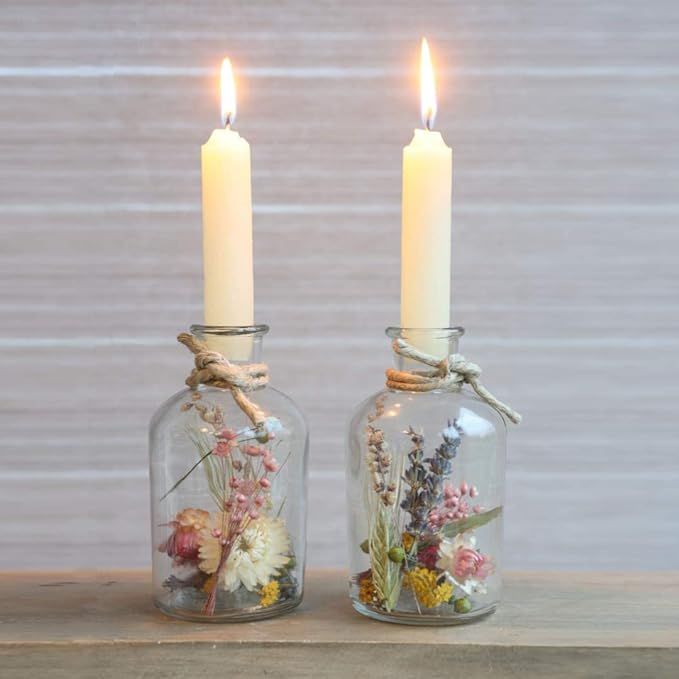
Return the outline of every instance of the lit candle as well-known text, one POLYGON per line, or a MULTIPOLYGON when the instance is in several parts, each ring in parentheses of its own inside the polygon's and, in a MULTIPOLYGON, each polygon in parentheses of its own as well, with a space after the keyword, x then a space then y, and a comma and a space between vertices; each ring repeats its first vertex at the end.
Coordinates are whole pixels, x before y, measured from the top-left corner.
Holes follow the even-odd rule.
POLYGON ((248 326, 254 323, 253 261, 250 146, 232 127, 236 116, 235 84, 230 60, 224 59, 221 72, 221 105, 223 129, 215 129, 201 150, 202 173, 203 245, 204 271, 204 317, 206 325, 221 326, 248 326))
MULTIPOLYGON (((437 328, 448 327, 450 320, 452 155, 452 151, 445 143, 440 133, 432 130, 437 108, 434 75, 427 43, 423 38, 420 68, 421 112, 424 129, 415 129, 413 139, 403 152, 402 236, 401 303, 401 326, 405 328, 437 328)), ((418 348, 439 355, 446 353, 446 342, 425 342, 417 339, 418 348)))

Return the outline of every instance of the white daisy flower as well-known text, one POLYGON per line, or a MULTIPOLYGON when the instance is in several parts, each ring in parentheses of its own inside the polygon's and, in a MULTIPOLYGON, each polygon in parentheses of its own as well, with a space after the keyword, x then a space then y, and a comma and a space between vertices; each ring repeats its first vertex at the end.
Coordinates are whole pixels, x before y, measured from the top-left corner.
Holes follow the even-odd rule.
MULTIPOLYGON (((282 519, 263 516, 250 522, 242 533, 236 539, 225 565, 220 574, 220 586, 227 591, 234 591, 242 585, 250 591, 256 590, 270 581, 289 560, 290 541, 288 532, 282 519)), ((210 525, 203 531, 200 551, 201 569, 208 573, 214 573, 218 566, 221 553, 220 540, 212 535, 214 529, 224 525, 221 514, 214 514, 210 525)))

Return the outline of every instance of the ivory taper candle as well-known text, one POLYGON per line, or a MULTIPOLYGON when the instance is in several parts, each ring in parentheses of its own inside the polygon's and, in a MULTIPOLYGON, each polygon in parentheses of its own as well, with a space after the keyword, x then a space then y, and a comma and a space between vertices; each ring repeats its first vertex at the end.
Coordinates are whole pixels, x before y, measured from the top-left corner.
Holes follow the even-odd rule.
POLYGON ((230 61, 226 58, 222 65, 221 80, 222 120, 225 128, 214 130, 201 150, 203 230, 204 284, 204 317, 206 325, 221 326, 248 326, 254 324, 254 299, 250 147, 248 142, 232 129, 236 114, 235 85, 230 61))
MULTIPOLYGON (((440 133, 432 130, 437 108, 434 76, 427 42, 423 38, 420 69, 421 110, 424 129, 416 129, 412 141, 403 151, 401 307, 401 326, 405 328, 444 328, 450 324, 452 151, 445 143, 440 133)), ((446 343, 434 343, 429 346, 419 346, 423 350, 438 354, 445 351, 446 343)))

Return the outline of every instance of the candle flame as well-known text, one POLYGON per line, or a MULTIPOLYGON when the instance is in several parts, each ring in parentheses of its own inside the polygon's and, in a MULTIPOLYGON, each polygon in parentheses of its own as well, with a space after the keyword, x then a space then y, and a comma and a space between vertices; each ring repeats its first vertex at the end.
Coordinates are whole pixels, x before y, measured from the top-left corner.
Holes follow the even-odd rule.
POLYGON ((427 130, 431 130, 434 123, 437 111, 436 87, 433 68, 428 44, 426 38, 423 38, 421 44, 420 77, 421 115, 423 124, 427 130))
POLYGON ((233 71, 231 62, 229 58, 224 58, 221 68, 221 113, 222 123, 225 127, 229 127, 235 122, 237 109, 236 104, 236 92, 233 71))

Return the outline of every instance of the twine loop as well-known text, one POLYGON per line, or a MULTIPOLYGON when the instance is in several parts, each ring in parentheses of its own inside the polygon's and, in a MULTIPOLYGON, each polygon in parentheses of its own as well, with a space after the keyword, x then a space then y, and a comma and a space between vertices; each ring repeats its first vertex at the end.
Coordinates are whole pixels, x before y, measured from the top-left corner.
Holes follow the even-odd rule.
POLYGON ((452 391, 459 391, 465 383, 470 385, 480 398, 515 424, 519 424, 522 418, 520 414, 498 399, 482 385, 479 379, 482 372, 480 366, 465 359, 463 355, 456 353, 442 359, 418 350, 400 337, 392 342, 392 348, 397 355, 430 367, 428 370, 414 371, 402 371, 390 368, 386 372, 387 380, 386 384, 387 388, 403 391, 426 392, 435 390, 452 391))
POLYGON ((269 380, 267 365, 262 363, 244 364, 235 364, 228 361, 223 355, 218 352, 211 350, 205 342, 188 333, 182 333, 176 338, 179 342, 187 347, 194 355, 195 366, 185 381, 186 385, 194 390, 201 384, 218 388, 230 390, 236 403, 252 422, 256 426, 262 426, 266 419, 264 412, 254 402, 247 398, 245 393, 267 385, 269 380))

